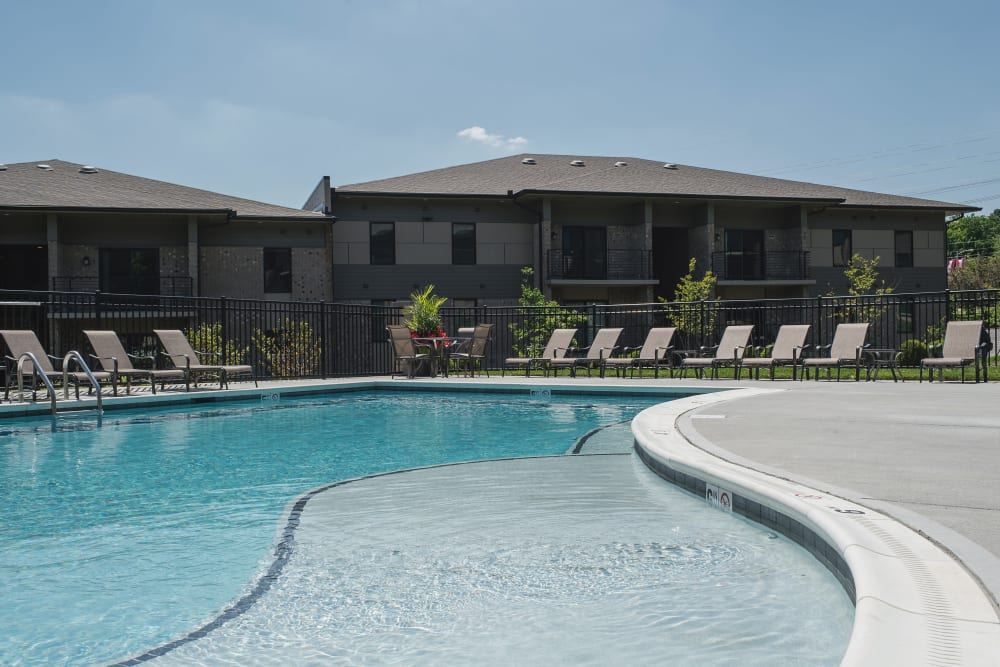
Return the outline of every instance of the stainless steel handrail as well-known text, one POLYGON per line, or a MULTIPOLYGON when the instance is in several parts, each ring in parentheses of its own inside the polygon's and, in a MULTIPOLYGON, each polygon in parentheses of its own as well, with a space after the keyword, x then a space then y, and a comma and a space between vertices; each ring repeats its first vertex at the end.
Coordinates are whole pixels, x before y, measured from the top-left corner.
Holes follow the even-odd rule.
POLYGON ((23 372, 23 366, 25 361, 31 361, 34 367, 35 374, 41 377, 48 391, 51 403, 51 407, 53 418, 57 413, 56 402, 56 397, 54 387, 51 381, 44 372, 38 360, 32 352, 24 352, 18 358, 17 366, 18 386, 18 395, 23 399, 23 381, 24 377, 23 372))
POLYGON ((68 365, 70 360, 76 360, 87 377, 95 391, 97 402, 97 408, 99 414, 103 412, 102 397, 99 383, 80 353, 74 350, 70 350, 64 357, 62 366, 63 370, 63 386, 65 399, 69 399, 68 384, 68 365))

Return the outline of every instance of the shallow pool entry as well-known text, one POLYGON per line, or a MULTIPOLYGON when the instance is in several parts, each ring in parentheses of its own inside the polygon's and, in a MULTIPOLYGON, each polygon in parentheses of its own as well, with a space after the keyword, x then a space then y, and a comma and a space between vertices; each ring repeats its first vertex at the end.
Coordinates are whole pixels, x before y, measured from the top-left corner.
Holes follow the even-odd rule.
MULTIPOLYGON (((288 399, 106 416, 100 430, 89 420, 61 419, 55 431, 48 422, 6 421, 0 443, 0 502, 5 518, 0 533, 5 594, 0 600, 5 625, 0 641, 0 663, 18 665, 108 663, 185 637, 249 591, 258 573, 270 567, 289 503, 307 490, 330 482, 390 471, 458 461, 563 454, 583 435, 603 426, 620 424, 662 397, 537 396, 376 391, 306 399, 288 399)), ((377 641, 392 641, 401 618, 412 619, 416 628, 424 610, 438 603, 459 623, 465 604, 489 616, 489 602, 536 569, 539 577, 514 597, 522 605, 537 595, 569 607, 586 604, 587 589, 630 591, 641 586, 643 564, 659 563, 665 573, 690 549, 707 555, 703 562, 726 561, 731 545, 724 541, 703 547, 673 544, 660 536, 638 532, 598 544, 575 537, 574 503, 562 501, 564 523, 539 524, 538 538, 451 560, 449 545, 492 540, 464 525, 458 529, 436 520, 430 524, 443 531, 427 544, 398 542, 394 538, 409 520, 387 510, 371 530, 391 541, 368 552, 306 543, 306 532, 296 532, 295 562, 251 610, 183 649, 200 650, 251 619, 249 614, 294 581, 289 573, 331 581, 333 589, 314 623, 334 623, 325 613, 327 603, 341 610, 335 624, 349 629, 354 611, 361 626, 395 628, 377 641), (443 562, 444 570, 416 569, 404 580, 366 579, 366 564, 390 567, 396 560, 413 565, 428 559, 443 562), (594 578, 562 565, 544 573, 541 563, 567 564, 575 559, 594 578), (396 591, 426 590, 427 599, 396 591), (380 600, 380 605, 357 607, 358 600, 380 600), (521 552, 529 559, 522 564, 510 559, 521 552)), ((457 508, 478 506, 487 489, 474 484, 465 491, 447 493, 430 518, 445 519, 457 508)), ((477 519, 515 536, 529 523, 500 516, 515 511, 496 506, 477 519)), ((581 502, 602 496, 601 490, 590 485, 570 493, 581 502)), ((687 498, 655 479, 657 494, 687 498)), ((447 612, 432 632, 448 632, 447 612)), ((342 636, 346 656, 357 632, 342 636)), ((346 535, 347 524, 332 526, 330 535, 346 535)), ((501 492, 509 481, 498 480, 488 493, 501 492)), ((410 473, 390 476, 405 485, 410 473)), ((511 633, 522 613, 508 619, 511 633)), ((527 495, 546 491, 532 486, 527 495)), ((434 494, 433 484, 419 487, 434 494)))

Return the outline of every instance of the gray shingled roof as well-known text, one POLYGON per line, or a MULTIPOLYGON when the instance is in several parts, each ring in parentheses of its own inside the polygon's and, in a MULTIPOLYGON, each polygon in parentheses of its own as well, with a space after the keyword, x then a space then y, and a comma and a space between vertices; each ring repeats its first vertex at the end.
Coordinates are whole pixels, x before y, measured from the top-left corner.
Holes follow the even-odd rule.
POLYGON ((249 218, 282 218, 323 219, 322 214, 249 200, 98 168, 97 173, 80 173, 83 165, 57 160, 38 162, 8 164, 0 170, 0 208, 139 210, 159 211, 230 212, 234 217, 249 218), (40 164, 48 165, 51 170, 39 168, 40 164))
POLYGON ((533 194, 602 194, 648 196, 672 196, 690 198, 813 201, 860 207, 938 209, 952 212, 975 211, 979 208, 958 204, 764 177, 683 165, 667 169, 664 162, 633 158, 523 154, 488 161, 456 166, 392 178, 336 187, 337 195, 354 194, 477 196, 507 196, 508 191, 521 196, 533 194), (533 158, 536 164, 522 164, 525 158, 533 158), (572 166, 574 160, 582 161, 585 166, 572 166))

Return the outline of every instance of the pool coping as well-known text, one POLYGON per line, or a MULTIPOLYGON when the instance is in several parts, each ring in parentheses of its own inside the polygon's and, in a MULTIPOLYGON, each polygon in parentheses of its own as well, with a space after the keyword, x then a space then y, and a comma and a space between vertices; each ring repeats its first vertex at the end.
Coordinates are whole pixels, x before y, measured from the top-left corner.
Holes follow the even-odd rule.
POLYGON ((706 496, 706 502, 724 511, 734 511, 791 537, 808 549, 836 575, 850 595, 853 588, 856 611, 853 632, 841 665, 900 664, 995 664, 995 654, 1000 642, 1000 627, 992 598, 982 589, 977 579, 945 550, 886 514, 839 496, 730 462, 693 444, 683 432, 684 421, 699 417, 698 409, 725 401, 776 392, 770 389, 747 388, 671 401, 644 410, 632 421, 637 450, 651 468, 666 479, 706 496), (809 533, 823 541, 817 545, 809 533))

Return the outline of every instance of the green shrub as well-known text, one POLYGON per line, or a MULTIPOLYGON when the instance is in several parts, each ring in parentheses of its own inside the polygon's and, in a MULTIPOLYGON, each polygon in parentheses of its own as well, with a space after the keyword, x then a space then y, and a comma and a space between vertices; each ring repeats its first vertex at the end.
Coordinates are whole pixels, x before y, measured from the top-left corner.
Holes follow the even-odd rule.
POLYGON ((916 339, 911 339, 903 342, 900 346, 899 366, 914 367, 919 366, 921 360, 928 357, 928 347, 923 341, 916 339))
POLYGON ((222 323, 203 323, 183 331, 195 351, 212 353, 219 356, 215 359, 204 359, 203 363, 221 363, 223 350, 225 349, 225 359, 228 364, 244 364, 249 350, 238 345, 236 341, 230 340, 222 341, 222 323))
POLYGON ((311 325, 305 321, 295 322, 287 318, 281 327, 266 332, 256 328, 252 340, 260 352, 263 361, 271 375, 275 377, 303 377, 315 374, 319 366, 321 358, 321 339, 315 335, 311 325))

